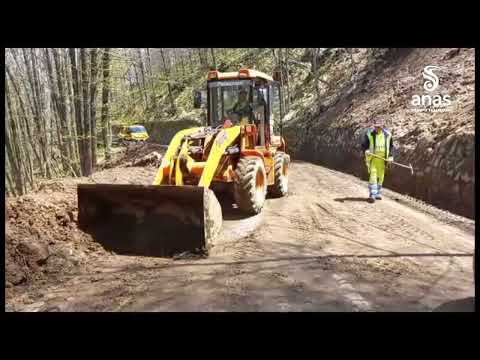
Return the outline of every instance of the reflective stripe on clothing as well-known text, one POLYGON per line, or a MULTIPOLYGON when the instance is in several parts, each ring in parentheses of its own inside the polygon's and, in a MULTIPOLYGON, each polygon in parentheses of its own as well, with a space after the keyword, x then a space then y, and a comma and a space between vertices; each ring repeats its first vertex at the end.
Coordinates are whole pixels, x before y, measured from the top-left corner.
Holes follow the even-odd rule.
MULTIPOLYGON (((369 176, 369 186, 370 196, 373 197, 380 196, 384 179, 386 167, 386 162, 383 160, 366 154, 366 163, 369 176)), ((368 139, 368 147, 371 153, 386 159, 390 156, 391 139, 392 139, 391 133, 384 128, 378 135, 374 129, 369 129, 366 135, 368 139)), ((363 148, 365 148, 367 144, 364 142, 363 148)))
POLYGON ((367 131, 367 136, 369 140, 369 150, 376 155, 384 157, 385 159, 389 157, 390 151, 391 133, 384 129, 381 133, 377 133, 372 130, 367 131))
POLYGON ((385 161, 376 158, 372 158, 370 162, 369 171, 369 183, 372 184, 377 184, 382 185, 384 180, 385 172, 385 161))

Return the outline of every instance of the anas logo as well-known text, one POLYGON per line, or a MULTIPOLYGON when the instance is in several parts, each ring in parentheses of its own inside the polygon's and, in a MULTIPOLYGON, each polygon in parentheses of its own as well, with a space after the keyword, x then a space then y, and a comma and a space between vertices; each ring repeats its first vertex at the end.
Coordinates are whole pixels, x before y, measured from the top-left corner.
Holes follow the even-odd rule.
POLYGON ((433 72, 434 69, 441 69, 437 66, 426 66, 424 69, 423 74, 422 74, 424 79, 426 79, 424 86, 425 90, 431 92, 435 90, 439 85, 439 80, 438 76, 434 73, 433 72))
POLYGON ((413 95, 410 102, 413 107, 410 111, 423 112, 442 112, 450 110, 451 103, 450 95, 442 94, 430 94, 439 88, 440 83, 438 75, 435 73, 442 69, 438 66, 431 65, 424 67, 422 75, 424 80, 423 88, 429 93, 420 95, 413 95))

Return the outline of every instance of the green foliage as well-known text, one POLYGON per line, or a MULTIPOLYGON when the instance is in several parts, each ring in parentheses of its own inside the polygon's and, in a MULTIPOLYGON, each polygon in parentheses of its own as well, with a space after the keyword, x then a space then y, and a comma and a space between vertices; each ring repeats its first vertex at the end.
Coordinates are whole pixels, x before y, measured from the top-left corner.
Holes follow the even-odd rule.
MULTIPOLYGON (((198 62, 198 58, 194 56, 196 63, 192 65, 185 58, 183 63, 184 71, 180 67, 175 71, 171 71, 167 74, 163 73, 154 73, 154 85, 146 87, 147 103, 145 103, 143 90, 136 87, 129 87, 126 81, 125 76, 131 63, 120 59, 114 59, 112 69, 112 75, 113 101, 111 110, 113 123, 128 125, 135 123, 144 123, 150 121, 165 121, 186 118, 198 118, 202 112, 193 108, 193 91, 205 88, 207 71, 198 62), (176 111, 175 116, 170 113, 170 102, 168 90, 168 84, 170 84, 176 111)), ((236 71, 242 68, 252 68, 271 75, 276 67, 275 59, 271 48, 231 48, 229 49, 215 49, 216 66, 219 71, 236 71)), ((289 57, 299 62, 304 53, 305 49, 288 49, 289 57)), ((294 94, 300 82, 292 75, 291 83, 294 94)), ((292 65, 291 73, 305 73, 304 69, 292 65)), ((210 52, 208 60, 211 61, 210 52)), ((302 75, 300 79, 306 77, 302 75)))

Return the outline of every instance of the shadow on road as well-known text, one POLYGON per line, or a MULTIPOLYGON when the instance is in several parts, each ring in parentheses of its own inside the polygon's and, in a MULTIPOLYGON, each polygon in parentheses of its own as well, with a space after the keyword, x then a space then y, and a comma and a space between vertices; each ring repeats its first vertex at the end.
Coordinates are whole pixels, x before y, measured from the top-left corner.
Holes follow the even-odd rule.
MULTIPOLYGON (((312 262, 321 261, 327 259, 358 258, 356 259, 367 258, 387 258, 410 257, 470 257, 474 254, 462 253, 405 253, 397 254, 374 255, 360 254, 334 254, 314 256, 304 256, 282 257, 253 260, 234 261, 216 262, 210 262, 204 259, 199 262, 177 263, 173 264, 171 263, 154 266, 144 266, 140 265, 137 267, 127 269, 131 272, 147 270, 180 267, 187 267, 198 266, 202 267, 209 266, 234 266, 259 263, 279 262, 286 261, 290 262, 295 261, 299 263, 303 261, 308 262, 312 262)), ((104 273, 116 273, 126 271, 123 269, 120 270, 108 271, 104 273)))
POLYGON ((222 210, 222 214, 223 220, 240 220, 245 219, 252 216, 244 213, 237 207, 233 198, 234 197, 227 193, 223 193, 217 194, 216 192, 216 196, 221 206, 222 210))
POLYGON ((469 298, 459 299, 447 302, 441 305, 433 310, 435 312, 474 312, 475 310, 475 298, 473 297, 467 297, 469 298))
POLYGON ((367 198, 365 197, 345 197, 343 198, 335 198, 334 201, 341 202, 343 202, 342 203, 346 201, 351 202, 367 202, 367 198))

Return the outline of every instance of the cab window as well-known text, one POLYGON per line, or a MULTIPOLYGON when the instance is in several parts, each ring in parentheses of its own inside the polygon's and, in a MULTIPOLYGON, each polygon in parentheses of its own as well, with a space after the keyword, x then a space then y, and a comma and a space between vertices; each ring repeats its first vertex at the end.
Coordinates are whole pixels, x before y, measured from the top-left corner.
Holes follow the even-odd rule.
POLYGON ((252 120, 251 103, 252 96, 251 89, 251 82, 244 80, 226 81, 217 81, 208 83, 208 88, 210 99, 210 124, 215 127, 222 124, 226 119, 230 119, 233 123, 237 123, 246 118, 250 121, 252 120))
POLYGON ((280 104, 280 92, 278 84, 272 84, 271 89, 271 107, 272 111, 271 116, 271 121, 273 125, 273 128, 274 134, 279 134, 280 132, 281 111, 280 104))
POLYGON ((145 128, 142 126, 133 126, 135 127, 131 127, 130 130, 131 133, 139 133, 146 132, 145 128))
POLYGON ((265 142, 270 138, 269 134, 268 109, 268 87, 260 85, 255 87, 255 90, 253 100, 253 106, 255 123, 257 126, 260 134, 259 139, 259 145, 265 145, 265 142))

